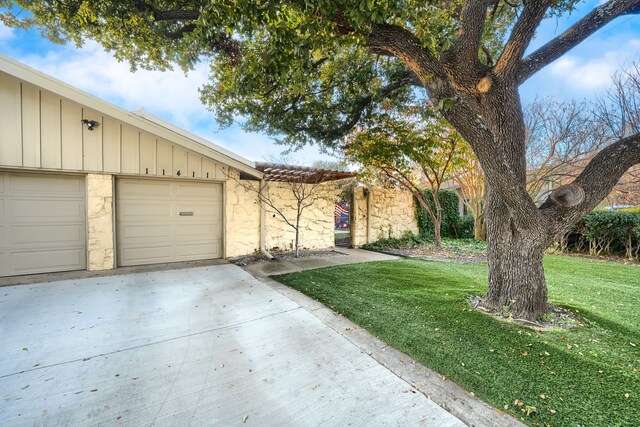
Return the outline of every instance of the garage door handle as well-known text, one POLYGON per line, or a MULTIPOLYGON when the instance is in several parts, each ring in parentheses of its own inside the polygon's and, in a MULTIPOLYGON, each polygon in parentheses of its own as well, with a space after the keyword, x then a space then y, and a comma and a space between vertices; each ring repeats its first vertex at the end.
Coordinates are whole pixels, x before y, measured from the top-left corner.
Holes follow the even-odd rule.
POLYGON ((192 212, 180 212, 179 215, 182 216, 193 216, 194 214, 194 212, 190 211, 192 212))

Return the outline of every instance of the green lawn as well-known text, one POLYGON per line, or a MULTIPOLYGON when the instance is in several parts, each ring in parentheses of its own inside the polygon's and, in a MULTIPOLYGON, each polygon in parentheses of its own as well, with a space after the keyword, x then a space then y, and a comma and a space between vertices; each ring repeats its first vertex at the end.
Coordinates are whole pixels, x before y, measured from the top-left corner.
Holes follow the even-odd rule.
POLYGON ((486 292, 486 264, 458 264, 407 260, 348 265, 285 275, 276 279, 313 297, 346 316, 392 346, 410 355, 423 364, 445 375, 496 408, 515 414, 529 425, 574 426, 640 426, 640 267, 567 256, 549 255, 545 260, 550 302, 572 309, 586 325, 568 330, 540 332, 515 324, 504 322, 469 308, 467 296, 486 292), (529 409, 530 415, 523 414, 520 409, 529 409), (517 400, 523 403, 521 407, 513 404, 517 400))

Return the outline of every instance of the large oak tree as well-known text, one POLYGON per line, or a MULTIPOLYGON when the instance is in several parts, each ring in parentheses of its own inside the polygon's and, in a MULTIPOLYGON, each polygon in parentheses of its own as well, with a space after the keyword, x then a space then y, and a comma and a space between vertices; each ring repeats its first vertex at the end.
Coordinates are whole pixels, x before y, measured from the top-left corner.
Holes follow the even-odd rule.
MULTIPOLYGON (((374 112, 386 98, 400 98, 416 90, 425 92, 446 118, 472 146, 485 172, 487 188, 486 218, 488 229, 489 285, 484 304, 497 309, 507 305, 516 316, 532 319, 547 310, 547 292, 542 263, 544 249, 581 217, 595 207, 605 197, 627 169, 640 162, 640 134, 627 135, 599 152, 572 184, 559 188, 538 208, 526 190, 525 129, 518 87, 533 75, 618 17, 640 12, 640 0, 609 0, 593 9, 558 36, 530 54, 526 51, 543 18, 572 10, 577 0, 301 0, 279 1, 255 0, 60 0, 40 1, 20 0, 15 2, 33 13, 25 19, 14 9, 2 16, 11 25, 36 25, 51 39, 96 40, 120 58, 142 67, 167 67, 176 63, 187 69, 203 59, 211 62, 211 82, 202 89, 202 96, 224 124, 239 116, 246 117, 246 127, 277 135, 291 144, 317 142, 331 146, 374 112)), ((0 0, 0 6, 14 3, 0 0)))

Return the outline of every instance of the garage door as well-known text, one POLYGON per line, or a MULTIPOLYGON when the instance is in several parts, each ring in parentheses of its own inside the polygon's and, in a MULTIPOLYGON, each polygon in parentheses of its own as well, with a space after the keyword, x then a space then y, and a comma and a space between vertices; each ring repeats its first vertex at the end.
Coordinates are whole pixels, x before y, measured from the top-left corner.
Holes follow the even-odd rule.
POLYGON ((134 179, 119 179, 116 186, 117 208, 117 233, 118 265, 126 266, 216 258, 222 257, 222 184, 181 181, 134 179))
POLYGON ((6 276, 35 273, 77 270, 86 269, 86 220, 85 184, 84 177, 0 172, 0 276, 6 276))

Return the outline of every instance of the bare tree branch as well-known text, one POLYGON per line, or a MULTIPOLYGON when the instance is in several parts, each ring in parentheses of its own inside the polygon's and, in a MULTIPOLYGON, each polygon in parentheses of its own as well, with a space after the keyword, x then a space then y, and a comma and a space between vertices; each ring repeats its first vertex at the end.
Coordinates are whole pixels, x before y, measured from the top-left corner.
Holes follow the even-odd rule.
POLYGON ((521 84, 538 71, 563 55, 568 51, 580 43, 596 31, 604 26, 615 18, 628 14, 635 14, 640 13, 640 0, 611 0, 594 9, 564 32, 525 58, 517 71, 518 77, 518 83, 521 84))
POLYGON ((540 211, 547 220, 552 242, 563 232, 581 217, 595 208, 611 191, 618 181, 629 168, 640 163, 640 133, 617 141, 601 151, 592 159, 580 175, 571 184, 584 192, 583 202, 574 207, 565 207, 560 205, 552 200, 553 192, 548 200, 540 207, 540 211), (608 172, 603 175, 603 170, 608 172))

